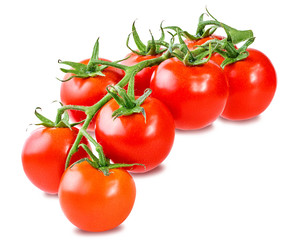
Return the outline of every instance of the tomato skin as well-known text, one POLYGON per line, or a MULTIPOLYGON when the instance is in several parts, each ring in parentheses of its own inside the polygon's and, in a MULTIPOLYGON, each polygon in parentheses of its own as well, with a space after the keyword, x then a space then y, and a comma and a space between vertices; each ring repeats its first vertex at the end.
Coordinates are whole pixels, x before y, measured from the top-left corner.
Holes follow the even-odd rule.
MULTIPOLYGON (((62 82, 60 93, 61 100, 64 105, 70 105, 91 106, 95 104, 107 94, 106 87, 109 85, 114 85, 118 83, 124 76, 124 71, 113 67, 109 67, 102 71, 106 76, 99 76, 84 78, 79 78, 75 77, 66 82, 62 82)), ((71 118, 74 122, 78 122, 83 120, 86 118, 86 114, 84 112, 75 110, 68 110, 69 114, 71 118)), ((95 116, 89 126, 88 130, 94 131, 95 121, 95 116)), ((73 75, 71 73, 67 73, 64 77, 64 79, 67 79, 73 75)), ((85 60, 81 61, 82 64, 88 64, 90 58, 85 60)), ((110 60, 100 58, 100 60, 108 61, 110 60)))
POLYGON ((109 170, 110 174, 109 176, 105 176, 102 172, 92 167, 89 163, 85 161, 67 169, 63 175, 59 189, 59 199, 62 210, 71 223, 83 230, 93 232, 99 232, 109 230, 114 228, 121 224, 129 215, 133 207, 136 195, 136 189, 134 181, 130 174, 125 169, 115 169, 109 170))
MULTIPOLYGON (((68 128, 51 128, 41 127, 32 132, 24 144, 22 152, 22 162, 25 173, 31 182, 37 187, 46 193, 57 194, 61 177, 65 169, 65 164, 67 156, 76 138, 79 129, 73 127, 72 131, 68 128)), ((88 156, 84 149, 81 148, 71 157, 70 165, 78 160, 88 156)), ((89 146, 87 139, 83 138, 80 142, 89 146)))
POLYGON ((277 82, 275 70, 270 60, 261 52, 255 49, 249 49, 248 47, 249 56, 244 60, 225 66, 224 71, 227 77, 229 85, 229 95, 227 103, 222 115, 223 118, 234 120, 244 120, 252 118, 260 114, 268 107, 272 100, 276 90, 277 82))
POLYGON ((113 120, 112 113, 118 108, 118 104, 112 99, 102 108, 98 114, 96 124, 95 133, 97 141, 102 145, 106 156, 111 159, 114 163, 122 163, 133 164, 135 163, 144 164, 146 168, 142 166, 134 166, 128 169, 130 172, 146 172, 158 166, 166 158, 170 151, 174 142, 175 130, 174 121, 168 109, 159 100, 148 97, 141 106, 145 109, 146 115, 146 124, 142 114, 138 113, 127 116, 122 116, 113 120))
MULTIPOLYGON (((135 91, 135 95, 137 96, 141 96, 146 89, 149 88, 150 84, 150 80, 153 73, 157 66, 152 66, 154 67, 148 67, 143 69, 135 75, 135 86, 134 84, 135 91)), ((161 54, 155 55, 150 55, 144 56, 138 55, 134 53, 130 53, 129 55, 128 53, 129 58, 121 62, 123 64, 129 66, 131 66, 143 61, 156 58, 160 56, 161 56, 161 54)))
POLYGON ((216 64, 210 61, 203 65, 199 66, 185 66, 182 62, 175 58, 171 58, 166 60, 159 65, 153 75, 151 82, 152 96, 162 101, 169 109, 174 117, 176 128, 184 130, 191 130, 203 128, 207 126, 217 119, 224 109, 228 94, 228 85, 224 74, 221 68, 216 64))
MULTIPOLYGON (((210 36, 196 40, 190 40, 186 39, 185 42, 187 46, 190 50, 193 50, 197 48, 196 46, 199 45, 201 45, 207 42, 208 41, 215 39, 221 40, 225 38, 223 36, 213 35, 212 35, 210 36)), ((213 53, 210 59, 210 60, 214 62, 220 66, 221 64, 224 59, 221 55, 217 53, 213 53)))

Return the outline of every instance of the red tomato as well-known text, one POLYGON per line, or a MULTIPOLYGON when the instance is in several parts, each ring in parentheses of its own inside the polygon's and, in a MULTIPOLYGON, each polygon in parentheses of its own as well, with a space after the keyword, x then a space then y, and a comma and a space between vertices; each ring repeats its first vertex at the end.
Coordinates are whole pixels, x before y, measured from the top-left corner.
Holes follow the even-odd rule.
POLYGON ((112 113, 119 107, 115 100, 111 100, 102 108, 98 114, 96 124, 95 133, 97 141, 102 145, 106 156, 111 159, 114 163, 120 163, 133 164, 135 163, 144 164, 146 168, 142 166, 135 166, 129 169, 131 172, 146 172, 156 167, 166 158, 170 151, 173 144, 175 133, 174 121, 169 111, 159 100, 148 97, 141 106, 145 109, 146 115, 146 123, 143 115, 138 113, 127 116, 122 116, 115 119, 112 118, 112 113))
MULTIPOLYGON (((61 86, 61 90, 60 94, 62 103, 65 105, 72 105, 91 106, 95 104, 107 94, 106 86, 110 85, 114 85, 118 83, 122 79, 124 75, 124 71, 113 67, 109 67, 102 71, 106 76, 99 76, 84 78, 77 78, 75 77, 66 82, 63 82, 61 86)), ((76 122, 86 119, 86 115, 83 111, 70 110, 69 114, 72 120, 76 122)), ((88 130, 94 131, 95 122, 95 118, 94 117, 89 126, 88 130)), ((63 79, 67 79, 73 75, 71 73, 67 73, 63 79)), ((80 62, 84 64, 88 64, 89 59, 87 59, 80 62)), ((101 59, 99 60, 110 61, 105 59, 101 59)))
POLYGON ((227 77, 229 85, 229 95, 227 103, 222 115, 222 117, 232 120, 243 120, 255 117, 264 111, 269 105, 272 100, 275 93, 277 83, 275 70, 270 60, 260 51, 253 49, 247 49, 249 56, 244 60, 225 66, 224 71, 227 77))
POLYGON ((153 75, 151 82, 152 96, 162 101, 169 109, 174 117, 176 128, 186 130, 199 129, 205 127, 213 122, 222 112, 224 108, 228 94, 228 87, 225 75, 220 67, 216 64, 210 61, 203 65, 199 66, 185 66, 182 62, 175 58, 171 58, 166 60, 159 65, 153 75))
MULTIPOLYGON (((27 176, 34 185, 46 193, 57 194, 61 177, 65 169, 65 164, 67 156, 76 138, 79 129, 73 127, 71 131, 69 128, 49 128, 43 127, 35 130, 25 142, 22 153, 22 158, 23 168, 27 176)), ((81 147, 72 157, 70 162, 71 164, 89 155, 81 147)), ((83 138, 81 142, 89 146, 87 139, 83 138)))
MULTIPOLYGON (((189 49, 192 50, 196 49, 197 47, 195 46, 200 45, 201 45, 207 42, 208 41, 215 39, 221 40, 225 38, 224 37, 216 35, 211 35, 211 36, 203 38, 196 40, 190 40, 186 39, 185 42, 189 49)), ((222 65, 221 64, 224 59, 221 55, 217 53, 213 53, 210 59, 212 61, 218 64, 218 65, 222 65)))
POLYGON ((93 232, 99 232, 109 230, 114 228, 121 224, 129 215, 133 207, 136 194, 136 189, 134 181, 130 174, 126 171, 122 169, 115 169, 109 170, 110 174, 109 176, 105 176, 102 172, 92 167, 88 162, 84 161, 66 170, 62 178, 59 189, 59 199, 62 210, 71 223, 83 230, 93 232))
MULTIPOLYGON (((152 74, 156 68, 158 66, 154 66, 152 67, 148 67, 143 69, 139 72, 136 74, 134 87, 136 96, 141 96, 146 89, 150 87, 150 81, 152 74)), ((138 55, 134 53, 132 53, 127 56, 131 56, 129 58, 121 62, 123 64, 129 66, 131 66, 143 61, 159 57, 161 55, 150 55, 144 56, 138 55)))

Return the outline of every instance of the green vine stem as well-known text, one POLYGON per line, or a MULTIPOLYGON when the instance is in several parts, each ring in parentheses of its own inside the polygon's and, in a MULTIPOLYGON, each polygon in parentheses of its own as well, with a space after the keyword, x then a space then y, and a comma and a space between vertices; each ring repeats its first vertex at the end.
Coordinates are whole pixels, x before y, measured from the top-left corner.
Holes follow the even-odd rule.
POLYGON ((55 124, 57 124, 61 121, 62 115, 66 110, 77 110, 85 112, 86 111, 88 107, 84 106, 74 105, 65 105, 58 109, 58 112, 55 120, 55 124))
MULTIPOLYGON (((62 114, 67 110, 80 110, 85 112, 87 116, 77 136, 75 141, 68 154, 66 161, 65 168, 69 166, 72 155, 77 151, 81 140, 85 133, 87 138, 86 129, 87 129, 92 119, 99 110, 112 98, 111 94, 107 93, 101 100, 95 104, 89 107, 84 107, 69 105, 64 106, 58 109, 57 115, 56 119, 61 119, 62 114)), ((121 64, 99 60, 95 60, 96 63, 115 67, 125 70, 125 75, 122 79, 116 86, 123 87, 125 86, 134 78, 135 74, 145 68, 154 66, 159 64, 165 60, 174 56, 168 50, 163 54, 157 58, 146 60, 136 64, 132 66, 126 66, 121 64)))
MULTIPOLYGON (((203 21, 203 16, 200 17, 197 32, 203 31, 206 26, 211 25, 213 26, 208 30, 210 34, 218 27, 223 28, 227 34, 227 38, 224 40, 212 41, 207 43, 199 49, 191 51, 188 49, 181 37, 184 31, 180 32, 180 28, 175 27, 176 33, 178 36, 180 44, 175 44, 174 39, 175 35, 171 34, 172 38, 169 44, 163 45, 167 48, 160 57, 147 60, 138 63, 132 66, 127 66, 114 62, 102 61, 97 58, 98 45, 95 46, 96 51, 90 61, 90 65, 95 66, 101 65, 110 66, 124 70, 125 76, 114 86, 123 88, 129 83, 127 93, 134 101, 134 76, 140 71, 145 68, 154 66, 159 64, 165 60, 170 58, 175 57, 190 65, 198 65, 203 64, 208 61, 213 52, 217 52, 228 55, 222 65, 234 62, 247 57, 246 50, 247 46, 254 41, 253 32, 250 30, 240 31, 225 24, 218 21, 208 12, 208 14, 214 19, 212 20, 203 21), (234 44, 247 41, 239 51, 235 49, 234 44), (204 57, 208 57, 205 59, 201 59, 204 57)), ((94 140, 86 131, 92 119, 97 113, 107 102, 113 98, 112 94, 108 93, 98 102, 89 107, 70 105, 63 106, 58 109, 55 124, 59 122, 62 118, 62 115, 66 113, 67 110, 79 110, 85 112, 87 116, 67 156, 65 167, 68 168, 72 155, 78 150, 80 142, 83 136, 87 137, 95 146, 99 155, 100 160, 99 165, 109 167, 107 160, 103 154, 102 148, 96 145, 94 140)), ((157 45, 162 45, 164 34, 162 26, 161 25, 162 34, 161 38, 156 42, 152 36, 152 42, 157 45)), ((137 32, 133 29, 134 37, 138 38, 137 32)))

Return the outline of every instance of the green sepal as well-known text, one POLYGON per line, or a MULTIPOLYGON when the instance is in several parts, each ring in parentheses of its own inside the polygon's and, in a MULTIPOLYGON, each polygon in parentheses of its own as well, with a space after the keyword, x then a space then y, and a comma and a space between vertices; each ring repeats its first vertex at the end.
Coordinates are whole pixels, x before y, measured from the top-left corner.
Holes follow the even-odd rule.
POLYGON ((237 50, 238 55, 235 57, 231 57, 227 54, 223 52, 221 53, 223 54, 219 53, 225 58, 224 60, 221 64, 220 66, 223 68, 227 65, 234 63, 238 61, 240 61, 247 58, 249 56, 249 52, 247 50, 248 47, 254 42, 255 38, 255 37, 248 39, 243 45, 243 46, 238 49, 237 50))
POLYGON ((102 167, 99 163, 100 161, 93 153, 89 148, 88 146, 84 144, 80 144, 79 146, 84 148, 85 150, 89 155, 92 160, 91 160, 88 158, 83 158, 77 161, 69 166, 70 169, 74 167, 76 165, 81 163, 85 161, 89 163, 91 166, 92 167, 102 172, 105 176, 109 176, 110 174, 109 170, 112 169, 123 168, 128 167, 139 166, 143 166, 146 170, 146 166, 143 164, 139 164, 137 163, 133 164, 129 164, 121 163, 111 164, 109 159, 107 159, 107 165, 103 166, 102 167))
POLYGON ((134 20, 132 27, 132 33, 135 43, 137 47, 140 52, 145 52, 146 48, 145 44, 142 42, 137 32, 135 25, 135 21, 134 20))
POLYGON ((144 108, 137 106, 133 107, 132 109, 128 109, 124 107, 121 107, 113 112, 112 117, 115 119, 122 116, 127 116, 131 115, 135 113, 142 113, 143 117, 144 115, 145 121, 146 123, 146 114, 144 108))
POLYGON ((135 22, 134 20, 132 27, 132 31, 128 36, 126 41, 126 45, 129 50, 138 55, 144 56, 151 55, 157 55, 162 53, 166 51, 168 46, 168 44, 164 41, 165 37, 164 30, 162 26, 162 22, 160 25, 161 33, 161 37, 157 40, 155 40, 150 30, 151 38, 152 39, 148 41, 146 46, 143 42, 142 42, 135 26, 135 22), (139 50, 133 50, 129 45, 130 36, 132 35, 135 43, 138 49, 139 50), (161 49, 162 46, 166 48, 161 49))
POLYGON ((205 27, 203 19, 203 16, 206 14, 204 13, 200 15, 197 27, 196 34, 194 35, 189 33, 189 32, 182 30, 180 27, 176 26, 169 26, 164 28, 166 29, 170 29, 175 31, 179 30, 184 37, 189 40, 196 40, 207 37, 211 35, 217 30, 218 26, 214 26, 209 28, 206 30, 204 29, 205 27))
MULTIPOLYGON (((36 110, 41 110, 41 108, 39 107, 37 107, 34 112, 35 116, 42 122, 34 125, 40 126, 39 125, 50 128, 67 128, 72 129, 72 127, 73 127, 84 122, 84 120, 80 121, 81 122, 71 123, 69 121, 69 116, 67 112, 65 111, 62 118, 57 124, 41 114, 36 110)), ((61 102, 60 104, 62 105, 61 102)))
POLYGON ((217 45, 214 47, 212 47, 212 42, 207 42, 208 44, 208 50, 204 51, 200 54, 197 55, 194 62, 193 62, 190 64, 194 66, 201 65, 202 65, 208 62, 210 59, 213 53, 217 47, 217 45))
POLYGON ((198 37, 189 33, 188 32, 181 29, 180 27, 176 26, 168 26, 163 29, 167 29, 174 30, 177 34, 177 31, 180 31, 180 34, 184 36, 186 38, 190 40, 196 40, 200 38, 201 37, 198 37))
POLYGON ((182 34, 179 28, 175 30, 178 36, 179 42, 179 44, 175 46, 171 40, 169 49, 174 56, 184 63, 184 65, 189 66, 193 66, 202 65, 209 61, 211 57, 213 52, 218 48, 220 44, 219 45, 220 40, 217 39, 209 41, 202 45, 201 45, 199 49, 196 49, 192 51, 189 50, 186 44, 183 40, 182 38, 182 34))
POLYGON ((83 158, 75 162, 69 166, 70 169, 74 167, 76 165, 86 161, 87 162, 94 168, 98 169, 99 167, 100 166, 96 165, 97 164, 88 158, 83 158))
MULTIPOLYGON (((252 30, 238 30, 225 24, 220 22, 206 9, 207 12, 212 19, 214 19, 215 23, 214 22, 215 26, 219 26, 223 28, 225 31, 226 32, 228 41, 232 42, 233 44, 237 44, 239 43, 247 40, 254 37, 253 32, 252 30)), ((213 21, 207 21, 206 23, 210 23, 213 24, 213 21)), ((205 23, 206 22, 201 22, 201 25, 205 26, 205 23)))
POLYGON ((82 63, 68 61, 64 61, 58 60, 58 63, 66 65, 72 68, 73 69, 68 69, 60 68, 61 71, 65 73, 70 73, 73 75, 68 78, 64 80, 57 78, 58 81, 64 82, 68 81, 75 77, 80 78, 84 78, 100 76, 105 76, 102 71, 108 67, 108 66, 104 65, 100 65, 96 62, 99 60, 99 37, 95 42, 93 50, 92 55, 87 65, 82 63))
POLYGON ((38 108, 40 111, 41 109, 40 107, 36 107, 35 111, 34 112, 35 116, 42 122, 34 125, 41 125, 47 127, 55 127, 55 123, 41 114, 37 112, 38 108))
POLYGON ((205 15, 209 16, 208 14, 204 13, 200 15, 197 27, 196 34, 197 39, 199 39, 211 36, 216 30, 217 30, 218 26, 213 26, 205 30, 205 28, 203 16, 205 15))
POLYGON ((143 164, 136 163, 134 164, 129 164, 120 163, 116 164, 112 164, 108 166, 108 169, 122 168, 126 167, 141 166, 143 166, 146 170, 146 166, 143 164))
POLYGON ((105 176, 109 176, 110 174, 109 170, 114 169, 120 168, 124 168, 136 166, 143 166, 145 170, 146 168, 147 167, 143 164, 139 164, 135 163, 136 164, 129 164, 120 163, 116 164, 109 164, 108 166, 104 167, 99 167, 98 170, 100 170, 105 176))
POLYGON ((83 158, 75 162, 69 166, 70 169, 74 167, 76 165, 81 163, 85 161, 91 161, 87 158, 83 158))
POLYGON ((152 93, 151 89, 146 89, 143 94, 142 96, 141 96, 137 99, 135 99, 133 93, 131 92, 127 93, 126 90, 118 86, 114 86, 110 85, 106 87, 107 92, 111 95, 118 104, 119 108, 113 112, 112 117, 115 119, 122 116, 128 116, 137 113, 141 113, 143 116, 146 123, 146 114, 144 108, 142 107, 141 106, 145 100, 152 93))
POLYGON ((174 41, 174 37, 176 36, 172 34, 172 38, 170 42, 169 49, 170 53, 185 64, 190 63, 195 61, 195 59, 192 54, 192 53, 188 48, 185 42, 183 41, 182 36, 183 32, 181 32, 181 28, 177 27, 179 28, 175 29, 176 33, 177 37, 178 35, 179 44, 175 44, 174 41))

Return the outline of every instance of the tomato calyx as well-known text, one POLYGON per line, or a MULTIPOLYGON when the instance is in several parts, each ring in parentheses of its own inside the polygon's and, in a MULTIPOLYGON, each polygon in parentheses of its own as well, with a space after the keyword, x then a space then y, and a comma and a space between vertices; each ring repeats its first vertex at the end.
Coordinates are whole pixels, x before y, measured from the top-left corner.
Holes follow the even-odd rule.
POLYGON ((219 49, 214 50, 221 55, 224 59, 220 66, 223 68, 227 65, 230 64, 240 61, 247 58, 249 56, 249 52, 247 50, 248 47, 254 42, 255 38, 253 37, 251 38, 249 38, 243 45, 243 46, 237 49, 235 49, 234 44, 226 39, 224 39, 223 46, 223 48, 226 50, 219 49))
MULTIPOLYGON (((177 26, 173 26, 165 27, 165 29, 175 30, 175 35, 172 36, 177 35, 181 46, 177 48, 180 50, 180 54, 173 53, 179 60, 183 61, 185 65, 198 65, 206 63, 209 59, 213 53, 219 53, 224 59, 221 65, 222 69, 227 65, 244 59, 248 57, 249 53, 247 52, 247 48, 254 42, 255 38, 253 34, 252 30, 238 30, 218 21, 206 8, 207 14, 205 14, 213 19, 211 20, 203 20, 204 12, 199 18, 196 34, 193 35, 183 30, 177 26), (196 45, 197 49, 190 51, 187 47, 186 43, 182 40, 182 36, 188 40, 197 40, 211 36, 218 28, 223 28, 226 33, 227 37, 223 39, 219 39, 215 38, 206 42, 201 45, 196 45), (242 42, 246 42, 237 50, 235 45, 242 42), (212 26, 207 29, 205 28, 210 25, 212 26), (205 57, 210 56, 207 58, 205 57)), ((172 47, 170 45, 169 49, 172 47)))
POLYGON ((211 57, 213 52, 215 51, 218 46, 218 42, 215 46, 212 46, 212 42, 208 42, 201 47, 203 48, 193 50, 191 51, 183 40, 182 38, 182 34, 181 30, 178 26, 175 30, 177 34, 179 40, 179 44, 175 44, 174 41, 174 37, 172 38, 170 42, 169 49, 170 53, 184 63, 184 65, 189 66, 193 66, 200 65, 204 64, 209 61, 211 57))
POLYGON ((108 63, 108 61, 100 61, 99 58, 99 37, 94 44, 92 55, 88 63, 89 64, 86 64, 78 62, 64 61, 58 60, 59 65, 60 64, 64 64, 69 66, 73 68, 72 69, 68 69, 60 68, 61 71, 65 73, 71 73, 70 77, 64 80, 57 78, 58 81, 64 82, 68 81, 75 77, 80 78, 86 78, 100 76, 106 76, 103 72, 108 66, 112 66, 125 70, 125 66, 118 63, 126 59, 124 59, 112 62, 109 62, 109 65, 104 63, 108 63))
POLYGON ((213 20, 211 21, 204 21, 198 25, 198 28, 202 27, 203 28, 210 24, 217 25, 223 28, 227 34, 227 38, 222 40, 218 40, 220 47, 216 49, 216 52, 220 54, 225 59, 221 64, 222 69, 227 65, 244 59, 248 57, 249 53, 247 52, 247 48, 254 42, 255 38, 253 34, 252 30, 238 30, 218 21, 210 12, 206 9, 209 15, 213 20), (240 48, 236 49, 234 45, 242 42, 246 42, 240 48))
POLYGON ((200 15, 197 27, 196 33, 194 34, 192 34, 187 31, 181 29, 180 27, 176 26, 168 26, 163 29, 168 29, 176 31, 179 30, 182 35, 183 36, 187 39, 192 40, 199 40, 199 39, 211 36, 217 29, 220 26, 213 26, 207 29, 205 29, 206 25, 204 24, 205 22, 203 19, 204 15, 207 15, 208 17, 208 14, 204 13, 200 15))
MULTIPOLYGON (((70 168, 82 162, 87 161, 93 168, 97 169, 102 172, 105 176, 109 176, 110 174, 109 170, 111 169, 128 167, 132 167, 136 165, 140 165, 144 167, 145 169, 145 165, 141 164, 128 164, 118 163, 114 164, 110 163, 110 159, 106 158, 105 154, 104 154, 102 146, 86 131, 84 129, 80 129, 80 131, 95 147, 96 152, 98 153, 98 157, 94 155, 94 154, 89 147, 85 144, 79 144, 79 147, 82 147, 88 154, 90 158, 83 158, 71 165, 70 168)), ((69 166, 69 161, 67 158, 66 165, 66 170, 69 166)))
POLYGON ((153 35, 150 30, 151 40, 148 41, 146 46, 143 42, 142 42, 139 36, 135 26, 135 22, 134 20, 132 27, 132 31, 128 36, 126 41, 126 45, 128 49, 129 49, 134 53, 138 55, 144 56, 151 55, 157 55, 162 53, 166 51, 168 46, 168 43, 164 41, 165 37, 164 28, 163 30, 162 23, 160 25, 161 33, 161 37, 157 40, 155 40, 153 35), (132 35, 135 43, 138 49, 139 50, 133 50, 129 45, 130 36, 132 35), (166 48, 161 48, 161 47, 165 47, 166 48))
MULTIPOLYGON (((82 121, 74 123, 70 123, 69 120, 69 116, 67 112, 63 112, 65 113, 61 116, 61 118, 54 122, 49 119, 38 112, 37 110, 41 110, 41 108, 39 107, 37 107, 34 112, 35 116, 42 122, 34 125, 41 125, 48 128, 67 128, 72 129, 72 127, 73 127, 84 122, 85 121, 82 121)), ((60 104, 62 105, 61 102, 60 104)))
MULTIPOLYGON (((115 120, 118 117, 131 115, 137 113, 141 113, 143 116, 146 123, 146 115, 145 111, 143 107, 141 107, 142 104, 149 95, 151 94, 152 90, 148 88, 144 91, 143 95, 136 99, 135 100, 134 94, 129 91, 127 92, 122 88, 118 86, 114 86, 110 85, 107 88, 108 93, 113 97, 120 107, 116 110, 113 112, 112 116, 115 120)), ((130 85, 129 84, 128 90, 130 89, 130 85)))

